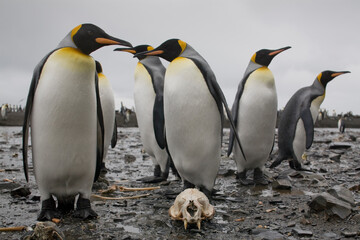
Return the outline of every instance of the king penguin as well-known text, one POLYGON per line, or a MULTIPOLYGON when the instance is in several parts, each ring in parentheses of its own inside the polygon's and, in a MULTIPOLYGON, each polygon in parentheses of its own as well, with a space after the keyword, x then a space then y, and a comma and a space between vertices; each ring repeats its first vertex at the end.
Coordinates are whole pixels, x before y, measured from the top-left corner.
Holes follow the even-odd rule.
MULTIPOLYGON (((142 55, 137 57, 139 61, 135 69, 134 96, 137 119, 142 143, 145 150, 149 155, 153 162, 154 166, 154 176, 139 179, 143 182, 150 183, 160 182, 168 179, 170 160, 165 148, 164 123, 163 96, 165 69, 158 56, 146 56, 142 55)), ((140 45, 133 48, 118 48, 114 51, 119 51, 128 52, 134 54, 155 49, 149 45, 140 45)))
MULTIPOLYGON (((247 170, 254 169, 253 179, 256 184, 266 185, 268 183, 263 174, 264 166, 273 148, 277 114, 277 96, 275 83, 273 74, 268 67, 274 57, 278 54, 290 48, 291 47, 286 47, 274 50, 263 49, 258 51, 252 56, 244 75, 239 84, 235 99, 232 108, 232 117, 242 144, 246 158, 246 162, 237 145, 234 148, 234 156, 238 170, 237 177, 242 185, 248 185, 253 182, 247 178, 247 170)), ((234 132, 231 130, 228 151, 229 156, 233 150, 234 132)))
POLYGON ((99 88, 100 100, 103 114, 104 126, 104 150, 103 163, 102 170, 105 170, 105 161, 107 154, 109 146, 113 148, 115 147, 117 140, 117 128, 115 114, 115 106, 114 93, 111 85, 109 81, 103 72, 102 66, 99 61, 95 61, 96 63, 96 69, 98 77, 99 88))
POLYGON ((98 178, 103 158, 104 144, 104 125, 99 93, 98 79, 96 71, 95 61, 89 54, 103 46, 112 45, 122 45, 131 47, 131 44, 123 40, 110 36, 100 28, 92 24, 81 24, 70 31, 54 50, 47 54, 35 68, 27 100, 23 128, 23 158, 25 177, 28 182, 28 167, 27 154, 29 127, 31 123, 32 158, 34 167, 35 178, 41 195, 42 205, 38 220, 50 220, 61 215, 59 210, 68 211, 74 209, 75 197, 77 198, 74 216, 85 219, 98 216, 90 206, 90 199, 92 184, 98 178), (53 196, 57 197, 58 205, 57 209, 53 196))
MULTIPOLYGON (((184 183, 184 188, 197 187, 209 197, 211 196, 213 188, 220 164, 222 139, 222 125, 224 116, 223 109, 223 105, 225 106, 229 119, 231 119, 231 114, 222 91, 216 80, 215 76, 209 65, 204 58, 187 43, 178 39, 169 39, 153 50, 141 53, 135 54, 135 57, 144 56, 152 56, 156 55, 170 62, 165 73, 164 88, 164 105, 165 133, 168 150, 176 168, 184 183)), ((230 120, 232 128, 234 128, 233 122, 230 120)))
POLYGON ((306 149, 310 148, 312 144, 314 136, 314 125, 316 121, 321 103, 322 103, 325 97, 325 90, 328 83, 336 77, 346 73, 351 73, 347 71, 336 72, 332 71, 324 71, 317 76, 312 85, 299 89, 290 99, 286 105, 281 115, 278 127, 278 155, 276 160, 271 164, 270 168, 273 168, 279 165, 283 160, 290 159, 289 163, 290 167, 296 170, 307 170, 302 168, 301 161, 301 157, 306 149))

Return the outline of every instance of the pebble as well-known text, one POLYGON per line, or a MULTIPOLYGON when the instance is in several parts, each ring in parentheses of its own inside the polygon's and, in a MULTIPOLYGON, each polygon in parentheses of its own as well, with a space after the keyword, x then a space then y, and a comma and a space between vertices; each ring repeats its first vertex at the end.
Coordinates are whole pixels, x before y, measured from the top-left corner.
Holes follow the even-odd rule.
POLYGON ((300 237, 311 237, 313 235, 312 231, 300 229, 301 228, 294 228, 293 230, 292 228, 292 233, 295 234, 300 237))

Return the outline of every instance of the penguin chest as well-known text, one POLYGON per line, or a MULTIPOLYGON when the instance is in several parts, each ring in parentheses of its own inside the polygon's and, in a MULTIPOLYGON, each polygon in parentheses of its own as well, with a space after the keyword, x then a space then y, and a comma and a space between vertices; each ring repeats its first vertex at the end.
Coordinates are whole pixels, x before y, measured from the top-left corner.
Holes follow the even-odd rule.
POLYGON ((95 63, 93 59, 87 55, 82 54, 78 50, 70 48, 64 48, 54 52, 47 60, 43 67, 35 93, 31 117, 31 137, 33 149, 33 158, 36 177, 40 190, 47 188, 62 194, 72 192, 74 188, 80 187, 73 182, 80 182, 88 188, 91 187, 93 178, 95 173, 96 153, 96 135, 97 127, 95 81, 95 63))
POLYGON ((103 116, 105 130, 104 143, 104 160, 106 156, 108 148, 110 144, 113 132, 115 117, 115 106, 114 95, 113 90, 110 83, 106 77, 102 74, 98 74, 99 80, 99 91, 103 116))
POLYGON ((152 81, 151 76, 146 69, 142 63, 138 63, 135 73, 134 98, 138 124, 142 141, 145 149, 148 153, 152 154, 152 146, 156 144, 157 145, 154 134, 153 123, 153 110, 155 98, 155 93, 152 81))
POLYGON ((235 158, 241 158, 241 163, 248 165, 247 168, 257 167, 265 163, 271 151, 273 145, 277 112, 277 96, 274 78, 270 70, 265 67, 263 67, 250 74, 244 86, 244 89, 239 104, 237 130, 247 159, 246 163, 243 159, 237 144, 235 150, 235 158))
MULTIPOLYGON (((303 153, 305 152, 306 148, 306 133, 304 123, 303 121, 300 117, 297 123, 295 134, 293 142, 293 151, 298 161, 301 161, 303 153)), ((321 95, 313 100, 311 103, 310 107, 310 111, 312 116, 313 122, 315 124, 319 112, 320 106, 324 99, 325 95, 321 95)))
POLYGON ((207 185, 210 190, 211 189, 217 173, 220 159, 221 141, 221 121, 220 114, 215 101, 208 88, 204 78, 201 72, 192 60, 180 57, 171 62, 167 69, 165 76, 164 89, 164 108, 166 135, 170 153, 173 158, 176 167, 182 177, 195 184, 207 185))
POLYGON ((320 106, 322 103, 325 97, 325 93, 324 95, 322 95, 314 99, 311 103, 310 109, 313 121, 314 125, 316 121, 319 113, 320 106))

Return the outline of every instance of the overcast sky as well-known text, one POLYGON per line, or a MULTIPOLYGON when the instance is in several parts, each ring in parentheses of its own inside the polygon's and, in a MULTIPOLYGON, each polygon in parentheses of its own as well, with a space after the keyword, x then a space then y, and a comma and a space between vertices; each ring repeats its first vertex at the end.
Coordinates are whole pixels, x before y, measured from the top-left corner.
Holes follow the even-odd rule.
MULTIPOLYGON (((230 106, 232 105, 239 82, 253 53, 263 48, 275 49, 287 46, 293 47, 275 57, 269 67, 275 76, 278 98, 278 109, 283 108, 288 100, 299 88, 310 85, 318 74, 324 70, 332 70, 336 71, 349 70, 351 74, 342 75, 328 84, 325 99, 321 107, 338 113, 352 111, 356 114, 360 114, 360 33, 359 29, 360 19, 360 0, 303 0, 299 1, 277 0, 185 0, 120 0, 75 0, 63 0, 59 1, 37 0, 26 1, 18 0, 0 0, 0 28, 1 32, 0 57, 0 103, 19 104, 25 105, 34 67, 48 52, 55 48, 68 32, 81 23, 94 23, 111 35, 129 41, 134 45, 149 44, 156 47, 169 38, 180 38, 197 50, 208 62, 213 70, 230 106)), ((134 71, 137 61, 130 53, 113 52, 114 46, 109 46, 98 50, 91 55, 102 63, 104 72, 112 84, 116 99, 117 109, 122 101, 129 107, 133 106, 134 71)))

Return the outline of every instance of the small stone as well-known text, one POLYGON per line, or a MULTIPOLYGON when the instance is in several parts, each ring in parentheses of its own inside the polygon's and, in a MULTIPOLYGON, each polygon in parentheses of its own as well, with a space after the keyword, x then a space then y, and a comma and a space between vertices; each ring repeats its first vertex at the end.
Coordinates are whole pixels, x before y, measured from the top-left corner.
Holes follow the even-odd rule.
POLYGON ((357 234, 357 232, 343 231, 341 233, 344 237, 348 238, 346 237, 355 237, 357 234))
POLYGON ((288 190, 292 188, 291 182, 290 182, 288 178, 284 178, 282 179, 278 179, 274 180, 272 184, 274 190, 275 189, 281 189, 288 190))
POLYGON ((344 219, 350 215, 351 213, 352 208, 350 204, 346 202, 336 198, 330 194, 326 192, 315 195, 313 199, 309 204, 309 205, 312 210, 319 211, 326 211, 328 215, 335 215, 341 218, 342 219, 344 219))
POLYGON ((24 186, 20 186, 22 187, 15 188, 12 190, 11 191, 11 196, 14 197, 25 197, 31 194, 29 187, 24 186))
POLYGON ((313 235, 312 231, 305 230, 298 228, 294 228, 293 230, 292 228, 292 233, 295 234, 300 237, 311 237, 313 235))
POLYGON ((282 240, 286 238, 283 235, 276 231, 268 230, 264 230, 266 231, 261 231, 261 232, 255 235, 254 235, 253 239, 256 240, 282 240))
POLYGON ((338 239, 338 235, 332 232, 331 232, 324 233, 324 239, 338 239))
POLYGON ((351 144, 340 142, 335 142, 331 144, 330 143, 329 149, 346 149, 351 148, 351 144))
POLYGON ((339 154, 331 153, 329 157, 329 159, 330 159, 336 162, 340 162, 341 155, 339 154))
POLYGON ((126 154, 124 158, 125 162, 127 163, 131 163, 135 161, 136 159, 136 157, 134 155, 126 154))
POLYGON ((336 185, 327 191, 329 193, 333 196, 339 199, 349 203, 350 204, 351 204, 354 208, 355 204, 354 198, 351 191, 344 187, 340 185, 336 185))

